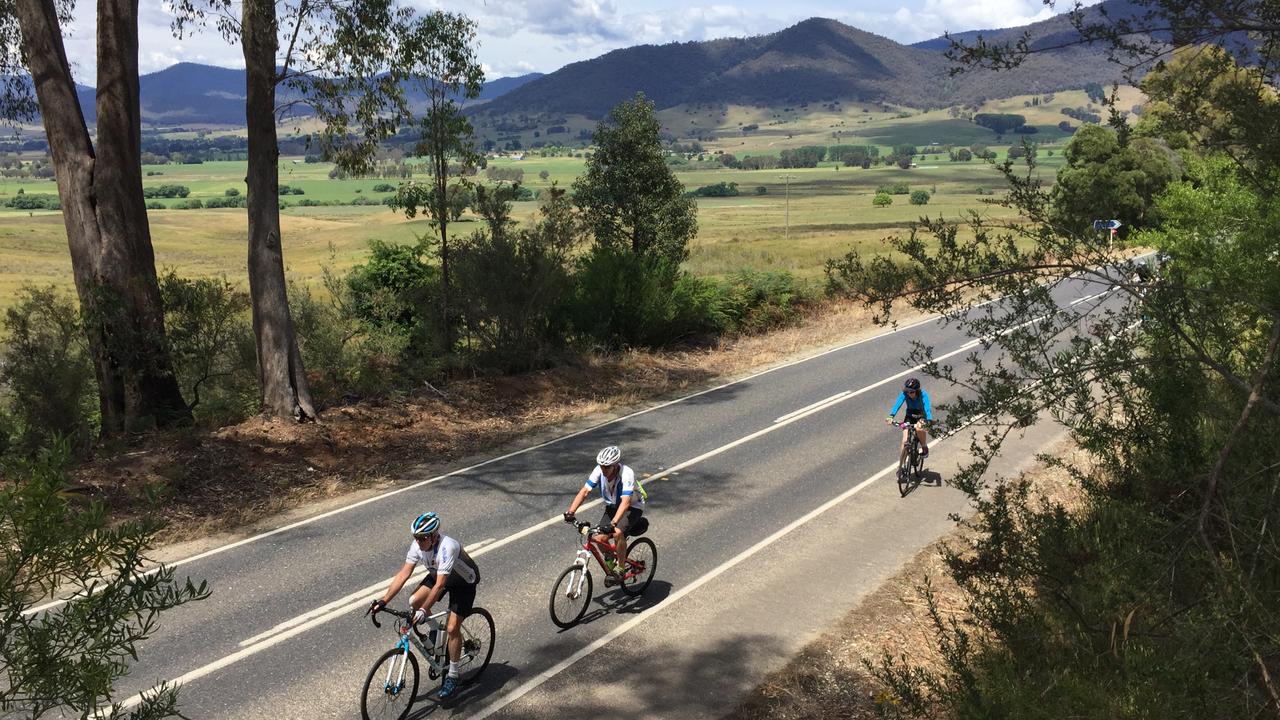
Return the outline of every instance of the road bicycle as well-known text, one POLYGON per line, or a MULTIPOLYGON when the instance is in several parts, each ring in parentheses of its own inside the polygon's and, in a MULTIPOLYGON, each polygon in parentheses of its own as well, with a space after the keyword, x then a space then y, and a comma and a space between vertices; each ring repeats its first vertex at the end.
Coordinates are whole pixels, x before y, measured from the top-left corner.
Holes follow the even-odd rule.
MULTIPOLYGON (((555 583, 549 602, 550 618, 559 628, 566 629, 578 623, 584 615, 592 597, 593 583, 589 560, 593 557, 608 578, 616 581, 623 592, 631 597, 641 595, 651 582, 656 568, 657 553, 655 544, 647 537, 628 538, 626 566, 616 573, 616 548, 612 542, 597 542, 594 537, 600 534, 609 535, 608 528, 592 528, 590 523, 579 521, 574 524, 582 540, 573 563, 560 574, 555 583)), ((641 518, 629 534, 641 535, 648 527, 647 519, 641 518)))
MULTIPOLYGON (((411 613, 385 608, 381 610, 403 620, 394 626, 399 638, 395 645, 376 660, 365 681, 361 702, 363 720, 400 720, 406 716, 416 697, 419 684, 419 663, 414 650, 415 645, 425 660, 429 679, 443 677, 448 669, 447 642, 448 635, 444 624, 450 611, 446 608, 429 616, 423 623, 428 627, 426 633, 410 623, 411 613)), ((464 685, 475 681, 487 667, 491 659, 495 637, 494 623, 489 611, 476 607, 461 622, 462 647, 458 663, 460 670, 459 684, 464 685)), ((367 613, 376 627, 381 627, 376 613, 367 613)))
POLYGON ((908 433, 907 452, 900 462, 897 474, 897 480, 900 494, 903 498, 914 487, 920 484, 923 477, 924 458, 920 452, 919 439, 915 430, 915 424, 906 422, 894 422, 892 426, 899 429, 911 429, 908 433))

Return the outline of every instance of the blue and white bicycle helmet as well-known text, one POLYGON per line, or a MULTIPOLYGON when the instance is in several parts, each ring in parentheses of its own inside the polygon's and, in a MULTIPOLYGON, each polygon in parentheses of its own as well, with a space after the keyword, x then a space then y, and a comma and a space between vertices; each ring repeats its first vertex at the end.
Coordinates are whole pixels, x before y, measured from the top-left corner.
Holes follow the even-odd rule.
POLYGON ((616 464, 621 460, 621 454, 618 446, 608 446, 599 452, 596 459, 597 464, 603 466, 616 464))
POLYGON ((411 529, 412 535, 416 537, 420 537, 428 535, 435 532, 439 529, 440 521, 438 515, 434 512, 427 512, 417 517, 412 524, 411 529))

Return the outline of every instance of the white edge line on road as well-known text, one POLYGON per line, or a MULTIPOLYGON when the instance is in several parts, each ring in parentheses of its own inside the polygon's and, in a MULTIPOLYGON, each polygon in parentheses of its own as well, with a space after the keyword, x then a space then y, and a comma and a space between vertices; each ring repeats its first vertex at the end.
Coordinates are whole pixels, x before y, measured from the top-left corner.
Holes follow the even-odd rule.
POLYGON ((896 470, 898 466, 896 462, 823 504, 708 572, 669 596, 654 606, 642 612, 553 666, 539 673, 519 687, 473 716, 474 720, 484 720, 514 702, 582 659, 593 653, 648 619, 750 557, 769 545, 861 491, 875 481, 896 470))
MULTIPOLYGON (((943 319, 941 315, 933 315, 921 320, 791 361, 709 388, 646 408, 531 446, 523 448, 393 490, 314 516, 202 552, 192 556, 153 567, 140 574, 144 576, 152 574, 163 568, 175 568, 299 527, 414 489, 497 462, 576 437, 611 425, 775 372, 862 344, 943 319)), ((57 607, 67 602, 68 597, 48 602, 22 612, 25 617, 57 607)))
MULTIPOLYGON (((388 578, 284 622, 269 630, 240 643, 242 649, 171 680, 170 684, 181 684, 198 679, 266 649, 365 605, 369 594, 388 585, 388 578)), ((858 396, 917 370, 924 365, 917 365, 846 394, 842 394, 835 399, 773 424, 650 476, 646 481, 655 481, 794 423, 804 418, 858 396)), ((535 532, 563 521, 563 516, 557 515, 496 541, 486 544, 470 555, 477 557, 523 538, 535 532)), ((977 345, 977 341, 970 342, 933 360, 941 360, 965 351, 977 345)), ((142 692, 124 701, 124 707, 131 707, 142 700, 142 692)), ((581 510, 603 503, 599 497, 582 505, 581 510)))
POLYGON ((773 423, 779 423, 789 419, 794 416, 801 414, 807 411, 818 407, 849 394, 851 392, 846 390, 819 401, 813 403, 809 405, 781 416, 775 419, 773 423))
MULTIPOLYGON (((498 712, 582 659, 603 647, 662 610, 754 555, 767 546, 806 524, 864 489, 871 484, 897 469, 899 464, 895 462, 839 495, 831 499, 725 562, 650 608, 632 618, 555 665, 539 673, 507 695, 472 716, 473 720, 483 720, 498 712)), ((974 418, 934 441, 935 447, 981 418, 986 414, 974 418)))

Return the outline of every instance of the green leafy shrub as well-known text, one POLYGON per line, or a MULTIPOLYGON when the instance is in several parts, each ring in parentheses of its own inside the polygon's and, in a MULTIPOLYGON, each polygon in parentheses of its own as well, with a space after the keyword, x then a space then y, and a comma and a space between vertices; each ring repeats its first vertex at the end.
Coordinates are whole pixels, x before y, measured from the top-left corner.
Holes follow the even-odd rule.
POLYGON ((255 344, 248 316, 249 296, 225 278, 181 278, 171 269, 160 276, 159 283, 171 358, 185 397, 198 420, 207 425, 218 426, 241 421, 257 410, 258 394, 255 344))
POLYGON ((755 334, 793 325, 800 321, 808 307, 816 301, 814 294, 799 283, 793 275, 784 271, 766 271, 742 270, 723 282, 719 288, 721 296, 717 311, 725 317, 722 331, 746 334, 755 334))
POLYGON ((685 193, 686 196, 697 197, 731 197, 740 195, 737 182, 721 182, 710 185, 703 186, 685 193))
POLYGON ((161 198, 185 198, 189 195, 190 191, 189 187, 181 185, 171 184, 147 187, 143 189, 144 198, 148 199, 161 198))
POLYGON ((879 191, 873 198, 873 205, 877 207, 883 207, 891 205, 893 201, 891 195, 879 191))
POLYGON ((57 210, 61 209, 59 196, 54 194, 30 193, 32 194, 20 193, 5 201, 5 206, 12 208, 24 210, 57 210))
MULTIPOLYGON (((209 596, 207 586, 177 581, 173 569, 159 566, 155 572, 139 573, 138 568, 148 563, 147 553, 162 525, 154 520, 111 523, 101 503, 84 504, 67 498, 70 453, 63 442, 29 460, 11 460, 0 468, 0 529, 0 577, 0 616, 4 617, 0 659, 0 708, 12 717, 123 717, 127 714, 102 711, 122 696, 113 692, 114 685, 129 672, 129 659, 136 661, 141 644, 156 631, 158 621, 169 609, 209 596), (36 606, 52 596, 67 596, 67 604, 37 613, 36 606)), ((179 718, 175 686, 150 689, 126 716, 132 718, 179 718)))
POLYGON ((95 431, 97 406, 92 364, 76 302, 53 287, 25 287, 19 289, 17 302, 5 311, 3 356, 0 365, 0 387, 6 395, 15 446, 27 453, 48 445, 58 436, 66 437, 78 453, 88 449, 95 431))
POLYGON ((927 205, 931 196, 927 190, 918 190, 911 193, 909 202, 913 205, 927 205))

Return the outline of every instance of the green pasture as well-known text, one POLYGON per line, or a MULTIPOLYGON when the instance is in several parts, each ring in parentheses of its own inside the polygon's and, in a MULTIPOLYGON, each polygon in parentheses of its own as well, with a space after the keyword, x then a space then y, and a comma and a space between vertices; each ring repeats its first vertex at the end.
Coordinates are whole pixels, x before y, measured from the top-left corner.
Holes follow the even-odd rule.
MULTIPOLYGON (((1004 218, 1010 211, 991 203, 1004 184, 996 168, 985 162, 951 163, 944 152, 917 160, 917 167, 844 168, 828 161, 818 168, 750 171, 722 168, 710 162, 674 167, 688 190, 721 182, 738 183, 740 197, 699 199, 699 229, 686 267, 701 274, 722 276, 744 268, 785 269, 807 278, 820 278, 824 261, 855 246, 873 253, 888 235, 901 232, 923 215, 961 219, 973 210, 1004 218), (895 195, 891 206, 877 209, 871 202, 877 187, 900 182, 933 194, 927 206, 910 206, 907 195, 895 195), (788 188, 783 176, 789 176, 790 221, 787 229, 788 188)), ((982 141, 1003 156, 1014 137, 997 144, 992 132, 937 111, 923 113, 850 105, 836 111, 814 104, 806 110, 698 107, 676 117, 714 126, 713 139, 701 141, 708 150, 758 155, 809 144, 877 144, 885 150, 896 143, 966 145, 982 141), (738 124, 759 123, 760 130, 743 138, 738 124)), ((329 163, 305 163, 300 156, 280 159, 280 184, 303 189, 304 194, 281 197, 292 205, 282 211, 284 250, 289 276, 302 281, 316 281, 327 262, 340 269, 360 263, 371 239, 406 243, 433 232, 425 219, 409 220, 379 203, 387 195, 373 190, 380 183, 398 184, 398 178, 329 179, 329 163), (301 199, 348 202, 363 195, 379 205, 299 207, 301 199)), ((223 274, 244 283, 246 220, 244 209, 150 210, 149 215, 158 266, 194 276, 223 274)), ((0 307, 8 306, 23 283, 52 283, 71 288, 70 265, 61 213, 0 208, 0 307)), ((190 187, 189 199, 222 198, 230 187, 244 194, 244 161, 144 167, 144 186, 175 184, 190 187)), ((540 192, 556 184, 567 189, 584 168, 582 158, 543 157, 526 150, 523 158, 490 158, 489 166, 520 168, 525 186, 540 192)), ((1060 134, 1045 129, 1059 106, 1086 104, 1083 94, 1059 93, 1052 105, 1036 108, 1042 131, 1032 138, 1042 144, 1037 170, 1048 184, 1062 161, 1060 134)), ((18 192, 56 194, 53 181, 0 178, 0 203, 18 192)), ((538 201, 516 203, 514 218, 527 223, 537 216, 538 201)), ((480 226, 469 216, 451 226, 453 237, 463 236, 480 226)), ((990 105, 985 110, 1016 112, 1023 101, 1016 98, 990 105)), ((674 111, 661 112, 665 124, 674 111)), ((170 207, 180 199, 159 200, 170 207)))

